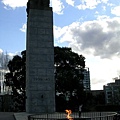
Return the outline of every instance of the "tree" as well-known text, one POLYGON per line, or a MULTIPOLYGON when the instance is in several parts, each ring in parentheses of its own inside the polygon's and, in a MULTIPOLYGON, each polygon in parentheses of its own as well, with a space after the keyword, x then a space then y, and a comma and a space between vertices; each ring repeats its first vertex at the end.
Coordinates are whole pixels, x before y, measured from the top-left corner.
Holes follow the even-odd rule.
MULTIPOLYGON (((56 93, 60 93, 63 94, 66 99, 66 100, 70 105, 67 106, 71 107, 77 105, 78 107, 78 104, 82 104, 83 102, 83 94, 84 96, 83 87, 83 83, 82 81, 84 78, 83 72, 85 67, 85 57, 74 52, 72 52, 71 48, 67 48, 65 47, 63 48, 57 47, 54 48, 55 54, 55 68, 56 68, 55 72, 56 88, 56 93), (74 104, 72 103, 76 103, 74 104)), ((63 96, 62 97, 63 99, 63 96)))
MULTIPOLYGON (((83 85, 81 81, 82 81, 84 77, 82 73, 85 66, 85 57, 76 53, 72 52, 71 48, 66 48, 54 47, 54 55, 55 75, 55 79, 56 93, 62 93, 62 95, 58 96, 56 96, 56 103, 60 103, 59 99, 60 101, 61 99, 62 103, 69 99, 68 105, 70 103, 69 107, 70 106, 74 106, 79 100, 79 104, 82 103, 83 93, 83 85), (60 100, 59 98, 60 96, 60 100)), ((13 59, 9 61, 8 65, 9 71, 5 76, 5 82, 6 86, 8 86, 12 88, 13 100, 14 100, 13 109, 15 111, 24 111, 25 109, 25 96, 26 70, 26 53, 27 52, 23 51, 20 56, 17 55, 13 57, 13 59)), ((60 109, 63 110, 63 108, 60 109)))
POLYGON ((26 52, 25 51, 21 52, 21 54, 23 56, 17 56, 19 55, 14 56, 12 60, 10 60, 8 64, 9 72, 5 74, 5 85, 12 89, 13 100, 13 104, 11 109, 14 111, 25 111, 25 94, 26 78, 26 71, 25 67, 26 57, 26 52))

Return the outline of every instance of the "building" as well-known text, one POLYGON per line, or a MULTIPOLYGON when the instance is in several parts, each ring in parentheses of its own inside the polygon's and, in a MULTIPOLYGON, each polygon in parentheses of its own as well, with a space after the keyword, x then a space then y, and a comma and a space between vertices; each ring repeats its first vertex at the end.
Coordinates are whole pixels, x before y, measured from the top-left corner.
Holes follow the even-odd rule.
POLYGON ((0 68, 0 93, 4 92, 3 91, 3 85, 4 77, 4 73, 3 69, 0 68))
POLYGON ((93 106, 101 105, 105 105, 105 97, 104 90, 91 90, 91 93, 93 97, 92 100, 94 100, 95 105, 93 106))
POLYGON ((108 83, 107 85, 104 85, 103 89, 104 87, 105 97, 105 101, 107 105, 120 105, 120 79, 116 78, 115 81, 115 82, 108 83))
POLYGON ((80 76, 81 74, 81 78, 79 82, 81 83, 79 84, 82 84, 84 88, 84 91, 90 91, 91 90, 90 77, 90 72, 88 67, 85 67, 85 68, 81 70, 82 69, 78 69, 79 71, 80 76), (83 77, 82 78, 82 76, 83 76, 83 77))
POLYGON ((10 92, 9 87, 5 86, 4 82, 5 80, 4 75, 5 77, 5 74, 9 71, 5 69, 0 69, 0 94, 3 94, 1 95, 11 93, 11 90, 10 92))
POLYGON ((8 71, 7 65, 10 59, 9 58, 8 54, 6 52, 6 56, 4 53, 1 53, 0 56, 0 94, 5 94, 2 92, 6 92, 3 90, 5 90, 4 87, 5 89, 4 82, 4 77, 5 75, 8 71))
POLYGON ((91 90, 90 79, 90 72, 88 67, 86 67, 83 72, 84 76, 83 82, 84 90, 86 91, 90 91, 91 90))

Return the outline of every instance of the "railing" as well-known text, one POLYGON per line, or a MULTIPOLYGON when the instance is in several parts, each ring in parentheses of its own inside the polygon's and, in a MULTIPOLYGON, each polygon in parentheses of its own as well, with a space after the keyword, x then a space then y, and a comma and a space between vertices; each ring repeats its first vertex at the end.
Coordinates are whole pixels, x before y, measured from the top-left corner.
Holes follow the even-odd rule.
MULTIPOLYGON (((79 118, 79 114, 77 113, 73 113, 70 115, 73 119, 71 120, 84 120, 82 119, 87 120, 120 120, 119 118, 120 118, 120 117, 115 117, 117 116, 117 113, 115 112, 85 112, 81 114, 81 118, 79 118)), ((28 120, 67 120, 66 116, 68 115, 65 113, 54 113, 52 114, 46 114, 36 115, 32 115, 28 116, 28 120)))

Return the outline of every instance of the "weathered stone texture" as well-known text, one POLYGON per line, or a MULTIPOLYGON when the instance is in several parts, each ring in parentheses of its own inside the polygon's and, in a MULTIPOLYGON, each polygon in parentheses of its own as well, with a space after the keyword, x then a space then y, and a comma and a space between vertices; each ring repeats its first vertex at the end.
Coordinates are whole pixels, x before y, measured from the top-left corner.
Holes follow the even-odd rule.
POLYGON ((26 55, 27 59, 26 64, 26 80, 27 78, 26 87, 26 93, 27 97, 26 104, 26 112, 31 113, 48 113, 55 112, 55 90, 54 71, 54 55, 53 36, 53 15, 52 11, 42 10, 30 9, 29 11, 29 15, 27 23, 27 48, 26 55))

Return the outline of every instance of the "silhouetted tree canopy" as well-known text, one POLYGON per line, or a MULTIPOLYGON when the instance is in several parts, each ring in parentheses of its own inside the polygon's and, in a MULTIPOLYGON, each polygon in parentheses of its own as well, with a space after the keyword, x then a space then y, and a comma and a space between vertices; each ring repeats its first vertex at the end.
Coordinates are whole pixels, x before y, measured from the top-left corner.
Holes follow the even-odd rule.
MULTIPOLYGON (((64 47, 62 48, 58 47, 54 47, 54 56, 55 74, 55 79, 56 93, 61 93, 61 95, 60 96, 56 96, 56 103, 60 103, 59 99, 60 100, 63 102, 66 101, 70 103, 71 100, 72 104, 71 105, 75 102, 77 105, 81 102, 82 104, 83 98, 82 100, 83 94, 83 86, 82 81, 84 77, 83 73, 82 73, 85 66, 85 57, 81 55, 79 55, 71 50, 71 48, 64 47), (61 97, 60 99, 58 98, 61 97)), ((5 76, 5 83, 8 87, 12 88, 13 100, 14 101, 13 108, 11 108, 15 111, 25 111, 25 102, 26 96, 25 98, 26 74, 26 51, 22 51, 20 56, 17 55, 13 57, 13 59, 9 61, 8 65, 9 71, 5 76)))
POLYGON ((6 86, 7 86, 12 89, 13 100, 13 104, 11 109, 14 111, 25 111, 25 94, 26 78, 26 70, 25 66, 26 60, 26 53, 24 50, 22 53, 21 51, 21 56, 17 56, 19 55, 14 56, 12 60, 10 60, 8 64, 9 71, 10 72, 6 73, 5 78, 5 82, 6 86))
POLYGON ((67 103, 71 104, 67 106, 70 107, 72 110, 72 106, 70 105, 77 106, 83 103, 83 96, 84 94, 82 81, 84 78, 83 72, 85 67, 85 57, 83 55, 79 55, 71 50, 71 48, 70 48, 63 47, 65 48, 56 47, 54 48, 55 54, 55 72, 56 88, 56 92, 62 94, 62 98, 65 98, 63 99, 69 102, 67 103), (74 102, 73 100, 74 98, 74 102))

